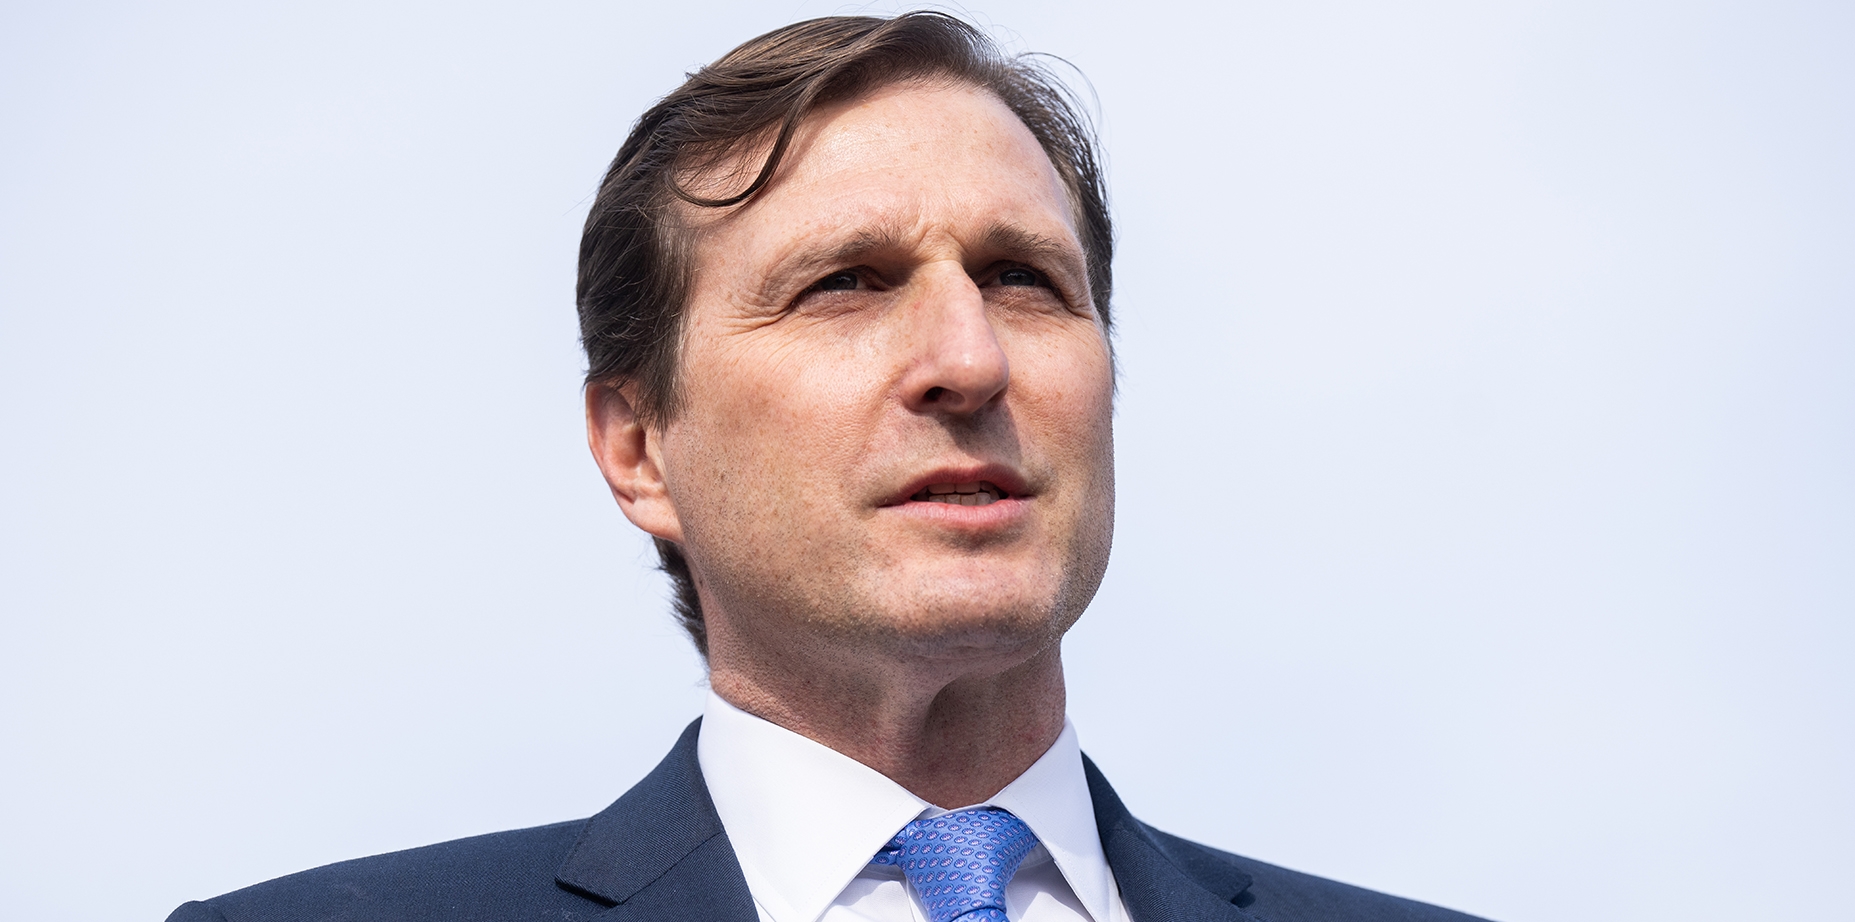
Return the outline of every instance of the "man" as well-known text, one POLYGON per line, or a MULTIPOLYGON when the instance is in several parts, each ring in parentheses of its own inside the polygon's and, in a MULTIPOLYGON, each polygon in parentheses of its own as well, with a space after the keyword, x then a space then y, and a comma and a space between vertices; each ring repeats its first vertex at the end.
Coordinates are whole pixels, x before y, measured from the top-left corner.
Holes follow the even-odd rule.
POLYGON ((693 77, 639 120, 603 183, 582 242, 579 305, 589 363, 587 413, 592 451, 626 517, 654 538, 678 590, 678 612, 708 660, 712 693, 706 712, 651 775, 592 819, 481 837, 308 871, 179 909, 172 920, 654 919, 1004 921, 1467 919, 1452 912, 1321 880, 1177 839, 1138 823, 1081 753, 1065 715, 1060 640, 1096 592, 1108 560, 1113 517, 1110 227, 1089 132, 1054 83, 953 18, 923 12, 886 20, 846 16, 801 23, 751 41, 693 77))

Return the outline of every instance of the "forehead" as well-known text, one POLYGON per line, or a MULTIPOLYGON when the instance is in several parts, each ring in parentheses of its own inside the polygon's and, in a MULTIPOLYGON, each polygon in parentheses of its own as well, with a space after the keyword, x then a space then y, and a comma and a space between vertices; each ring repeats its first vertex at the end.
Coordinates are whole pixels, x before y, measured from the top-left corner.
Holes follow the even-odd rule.
MULTIPOLYGON (((1075 221, 1069 197, 1047 154, 1022 121, 997 97, 984 89, 957 83, 910 82, 889 86, 851 100, 820 107, 803 121, 771 182, 754 198, 734 209, 695 209, 687 216, 696 236, 698 268, 755 257, 777 259, 784 251, 828 238, 859 236, 898 240, 996 236, 1000 227, 1076 245, 1075 221)), ((712 175, 713 190, 696 183, 697 194, 715 194, 751 175, 767 154, 765 146, 742 157, 739 170, 722 169, 712 175)))

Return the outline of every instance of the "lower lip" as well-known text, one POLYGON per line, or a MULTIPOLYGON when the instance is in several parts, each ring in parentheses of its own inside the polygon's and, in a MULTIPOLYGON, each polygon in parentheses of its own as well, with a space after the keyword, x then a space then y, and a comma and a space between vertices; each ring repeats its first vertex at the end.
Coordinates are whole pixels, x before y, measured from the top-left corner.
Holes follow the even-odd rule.
POLYGON ((984 505, 969 506, 951 503, 910 500, 887 508, 933 523, 970 529, 990 529, 1012 524, 1028 513, 1028 498, 1010 497, 984 505))

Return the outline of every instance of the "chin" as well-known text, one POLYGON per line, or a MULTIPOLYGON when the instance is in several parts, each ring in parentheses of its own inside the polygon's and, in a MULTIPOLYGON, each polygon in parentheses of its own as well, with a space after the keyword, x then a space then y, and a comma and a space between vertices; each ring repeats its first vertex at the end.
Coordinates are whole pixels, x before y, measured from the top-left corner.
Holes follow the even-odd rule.
POLYGON ((876 610, 874 621, 881 625, 879 630, 911 656, 933 659, 969 659, 993 656, 1009 657, 1032 653, 1059 639, 1075 617, 1064 617, 1051 594, 1017 598, 956 592, 939 592, 924 598, 917 596, 917 603, 902 610, 876 610))

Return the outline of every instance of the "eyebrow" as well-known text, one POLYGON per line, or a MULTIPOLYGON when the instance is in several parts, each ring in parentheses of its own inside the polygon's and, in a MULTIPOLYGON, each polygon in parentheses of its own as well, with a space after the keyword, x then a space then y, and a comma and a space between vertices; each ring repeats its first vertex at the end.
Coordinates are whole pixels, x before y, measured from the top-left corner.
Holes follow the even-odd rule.
POLYGON ((803 246, 778 263, 776 269, 765 276, 762 282, 762 299, 769 303, 777 300, 780 291, 794 283, 795 276, 810 282, 811 278, 827 270, 864 262, 871 253, 902 248, 902 236, 897 228, 890 225, 876 228, 859 230, 852 237, 835 245, 819 248, 803 246))
POLYGON ((1055 290, 1075 309, 1093 306, 1093 293, 1086 255, 1078 243, 1034 232, 1015 225, 1001 224, 990 227, 983 239, 987 249, 1033 265, 1050 279, 1055 290))
POLYGON ((860 229, 850 239, 826 249, 810 253, 797 261, 796 265, 811 266, 829 265, 834 266, 852 265, 865 261, 871 254, 891 250, 898 250, 905 247, 903 235, 895 226, 884 226, 873 229, 860 229))
POLYGON ((1030 231, 1014 225, 993 225, 983 238, 986 249, 1015 256, 1037 264, 1055 264, 1069 272, 1086 272, 1085 259, 1077 247, 1066 241, 1030 231))
MULTIPOLYGON (((909 236, 897 225, 881 224, 857 230, 842 242, 816 248, 801 246, 764 279, 762 295, 768 304, 779 299, 778 293, 794 284, 795 275, 809 284, 812 277, 830 270, 864 263, 874 254, 907 249, 909 236)), ((980 237, 978 249, 1004 259, 1026 262, 1064 278, 1086 299, 1088 284, 1085 258, 1076 244, 1015 225, 1002 223, 989 226, 980 237)))

